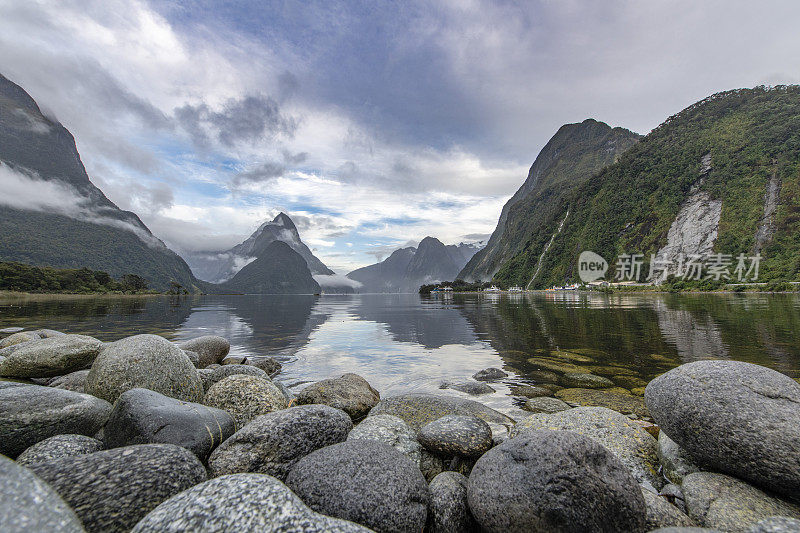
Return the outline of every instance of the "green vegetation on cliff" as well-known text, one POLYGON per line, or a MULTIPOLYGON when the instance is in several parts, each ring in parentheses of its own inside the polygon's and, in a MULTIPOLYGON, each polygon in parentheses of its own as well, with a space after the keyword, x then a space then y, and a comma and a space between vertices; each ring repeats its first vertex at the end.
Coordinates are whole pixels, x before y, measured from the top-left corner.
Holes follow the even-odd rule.
MULTIPOLYGON (((49 267, 39 267, 11 262, 0 262, 0 290, 7 291, 38 293, 62 293, 79 294, 102 293, 138 293, 149 292, 147 280, 133 274, 126 274, 116 280, 106 272, 91 270, 87 268, 71 269, 57 269, 49 267)), ((170 292, 179 293, 185 292, 180 285, 174 284, 170 292)))

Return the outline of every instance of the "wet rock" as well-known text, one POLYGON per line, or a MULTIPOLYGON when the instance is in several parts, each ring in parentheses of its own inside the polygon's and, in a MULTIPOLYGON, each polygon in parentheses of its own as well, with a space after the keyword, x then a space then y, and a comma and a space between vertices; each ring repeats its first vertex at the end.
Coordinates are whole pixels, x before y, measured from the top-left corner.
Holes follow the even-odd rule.
POLYGON ((96 439, 84 435, 70 434, 64 434, 50 437, 35 444, 21 453, 17 459, 17 463, 26 466, 58 459, 93 453, 103 449, 103 443, 96 439))
POLYGON ((281 363, 279 362, 273 357, 265 356, 267 357, 254 357, 248 358, 247 364, 254 366, 263 370, 270 376, 273 376, 277 374, 281 371, 282 367, 281 363))
POLYGON ((199 357, 199 367, 204 368, 211 364, 217 363, 221 362, 230 351, 230 343, 222 337, 210 335, 195 338, 184 342, 179 345, 181 349, 196 352, 199 357))
POLYGON ((49 387, 73 391, 74 392, 85 393, 85 383, 89 373, 89 369, 86 370, 81 370, 62 376, 53 379, 48 382, 49 387))
POLYGON ((373 441, 353 440, 322 448, 302 458, 289 473, 286 482, 287 486, 315 511, 361 524, 380 532, 421 532, 425 524, 429 499, 428 486, 418 467, 398 451, 387 445, 373 441))
POLYGON ((800 532, 800 520, 787 517, 774 516, 760 521, 748 530, 748 533, 795 533, 800 532))
POLYGON ((631 391, 636 388, 645 388, 648 382, 645 380, 635 376, 623 375, 616 375, 611 378, 615 384, 631 391))
POLYGON ((702 526, 732 532, 745 532, 759 521, 772 516, 783 516, 800 519, 800 507, 769 495, 755 487, 735 478, 721 474, 705 472, 698 472, 687 475, 684 479, 682 487, 689 516, 702 526))
POLYGON ((159 504, 178 493, 206 479, 205 468, 191 452, 181 447, 167 444, 151 444, 119 448, 31 465, 33 472, 54 488, 75 511, 88 532, 119 532, 128 531, 142 518, 159 504))
POLYGON ((555 358, 567 360, 572 362, 581 363, 593 363, 594 359, 586 355, 581 354, 571 351, 558 350, 550 352, 550 356, 555 358))
POLYGON ((615 386, 613 382, 607 378, 588 373, 567 373, 562 378, 562 384, 568 387, 591 389, 598 389, 611 387, 615 386))
POLYGON ((545 383, 555 384, 559 382, 559 375, 554 372, 543 370, 533 371, 527 373, 527 376, 538 384, 545 383))
POLYGON ((585 368, 592 373, 608 377, 611 377, 620 375, 635 376, 636 372, 631 369, 613 365, 592 365, 585 368))
POLYGON ((442 472, 431 481, 429 486, 430 494, 430 504, 426 532, 433 533, 453 533, 478 532, 478 527, 469 509, 467 499, 467 479, 464 475, 454 472, 442 472))
POLYGON ((695 525, 692 519, 663 497, 653 493, 643 488, 642 492, 647 509, 646 518, 646 531, 659 528, 668 527, 691 527, 695 525))
POLYGON ((223 365, 242 365, 246 364, 248 360, 246 356, 231 355, 224 358, 221 363, 223 365))
MULTIPOLYGON (((351 430, 347 436, 347 440, 367 440, 380 442, 389 445, 410 459, 413 463, 421 466, 421 447, 416 438, 415 434, 403 420, 395 416, 389 415, 374 415, 366 418, 351 430)), ((443 469, 442 464, 439 471, 443 469)))
POLYGON ((123 393, 114 404, 113 409, 104 430, 105 445, 109 448, 114 448, 137 444, 153 444, 158 443, 178 445, 191 451, 202 461, 206 460, 213 449, 234 433, 235 425, 233 417, 225 411, 200 404, 174 399, 146 389, 136 388, 123 393))
POLYGON ((342 411, 325 405, 309 405, 289 408, 257 417, 224 442, 209 458, 209 469, 213 476, 251 472, 267 474, 283 480, 299 459, 320 448, 344 441, 352 427, 352 422, 348 415, 342 411))
POLYGON ((210 387, 203 401, 205 405, 225 410, 233 416, 238 430, 243 427, 257 416, 287 408, 287 401, 279 388, 268 379, 249 375, 236 374, 225 378, 210 387))
POLYGON ((510 439, 486 453, 475 464, 468 482, 468 496, 469 506, 475 518, 486 532, 550 532, 555 531, 644 532, 646 509, 640 488, 627 469, 614 455, 594 440, 571 432, 559 431, 531 431, 510 439))
POLYGON ((113 403, 123 392, 135 388, 146 388, 180 400, 196 402, 201 400, 203 394, 202 383, 194 366, 182 350, 162 337, 147 334, 128 337, 106 345, 93 363, 85 383, 85 389, 88 393, 113 403))
POLYGON ((730 474, 776 492, 795 496, 800 483, 800 384, 783 374, 761 366, 735 361, 696 361, 676 368, 653 380, 646 388, 645 399, 654 419, 670 437, 684 449, 695 462, 708 466, 714 470, 730 474))
POLYGON ((452 389, 472 395, 478 395, 496 392, 494 388, 483 382, 467 381, 456 382, 452 381, 443 381, 440 385, 439 389, 452 389))
POLYGON ((297 395, 297 404, 324 404, 344 411, 349 414, 354 421, 364 418, 369 412, 380 400, 380 394, 374 389, 369 384, 364 378, 356 374, 348 373, 338 378, 326 379, 310 385, 300 391, 297 395))
POLYGON ((55 435, 68 434, 94 435, 105 423, 111 411, 111 405, 105 401, 86 394, 36 385, 20 385, 0 388, 0 453, 13 458, 34 444, 55 435))
POLYGON ((591 389, 575 388, 561 389, 556 393, 556 397, 568 403, 574 403, 583 406, 588 406, 605 407, 624 414, 632 413, 638 416, 649 416, 645 402, 642 398, 630 395, 591 389))
POLYGON ((570 406, 561 400, 550 397, 539 397, 535 398, 531 398, 523 405, 522 409, 536 413, 555 413, 571 409, 570 406))
POLYGON ((497 424, 509 427, 515 423, 511 418, 478 402, 466 399, 447 396, 440 396, 428 394, 404 394, 383 399, 370 411, 370 415, 383 414, 388 414, 396 416, 404 420, 414 431, 418 431, 426 424, 447 415, 461 415, 474 416, 481 419, 490 424, 497 424))
POLYGON ((508 374, 502 370, 497 368, 488 368, 475 373, 472 377, 477 380, 482 381, 489 381, 494 380, 501 379, 508 376, 508 374))
POLYGON ((26 468, 5 457, 0 455, 0 524, 0 531, 9 533, 38 532, 83 533, 84 529, 80 521, 73 511, 54 490, 26 468))
POLYGON ((318 514, 308 507, 282 483, 271 476, 251 473, 227 475, 201 483, 163 502, 139 522, 132 533, 182 533, 186 531, 223 532, 243 531, 323 533, 370 533, 368 529, 353 523, 318 514))
POLYGON ((259 377, 264 379, 268 379, 266 372, 256 367, 247 365, 227 365, 223 366, 218 366, 211 368, 200 369, 198 372, 203 384, 204 391, 208 391, 211 386, 225 378, 234 375, 247 375, 259 377))
POLYGON ((522 396, 529 398, 552 396, 552 391, 548 388, 540 386, 523 385, 521 386, 511 386, 510 390, 512 394, 522 396))
POLYGON ((6 357, 0 364, 0 375, 12 377, 28 378, 35 377, 50 377, 59 376, 88 367, 92 363, 99 353, 103 343, 92 337, 81 335, 63 335, 42 339, 27 343, 6 357))
POLYGON ((531 365, 535 366, 538 370, 542 370, 554 372, 562 374, 567 373, 580 373, 586 371, 583 367, 564 361, 543 357, 534 357, 527 360, 531 365))
POLYGON ((434 453, 445 456, 457 455, 467 457, 479 457, 492 447, 492 432, 488 424, 482 420, 473 416, 455 415, 447 415, 427 424, 420 429, 418 436, 418 440, 425 448, 434 453))
POLYGON ((660 431, 658 438, 658 449, 657 447, 659 461, 663 468, 663 472, 664 476, 674 483, 681 484, 684 477, 687 475, 701 470, 674 441, 672 441, 664 431, 660 431))
POLYGON ((558 430, 571 431, 592 438, 611 452, 627 467, 638 482, 645 482, 659 488, 665 484, 658 474, 657 441, 648 433, 624 415, 602 407, 581 407, 553 414, 535 414, 521 420, 510 432, 512 439, 531 430, 558 430))

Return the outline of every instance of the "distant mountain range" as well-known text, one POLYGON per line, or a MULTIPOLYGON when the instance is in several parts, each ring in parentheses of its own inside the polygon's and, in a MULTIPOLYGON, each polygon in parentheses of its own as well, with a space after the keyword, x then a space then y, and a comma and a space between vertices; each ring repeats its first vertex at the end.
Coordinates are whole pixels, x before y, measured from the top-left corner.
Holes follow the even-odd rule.
POLYGON ((480 244, 471 244, 445 245, 435 237, 425 237, 417 247, 409 247, 396 250, 386 259, 376 264, 360 268, 349 273, 347 277, 361 283, 360 292, 416 292, 422 284, 453 279, 480 248, 480 244))

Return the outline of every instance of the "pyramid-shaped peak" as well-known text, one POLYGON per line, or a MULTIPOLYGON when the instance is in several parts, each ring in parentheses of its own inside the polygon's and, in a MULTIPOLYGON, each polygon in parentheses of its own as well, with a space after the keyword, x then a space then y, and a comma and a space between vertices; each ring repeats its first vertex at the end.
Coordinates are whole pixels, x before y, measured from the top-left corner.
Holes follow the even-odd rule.
POLYGON ((278 225, 286 228, 296 230, 296 228, 293 222, 290 217, 283 212, 281 212, 273 219, 272 223, 275 225, 278 225))

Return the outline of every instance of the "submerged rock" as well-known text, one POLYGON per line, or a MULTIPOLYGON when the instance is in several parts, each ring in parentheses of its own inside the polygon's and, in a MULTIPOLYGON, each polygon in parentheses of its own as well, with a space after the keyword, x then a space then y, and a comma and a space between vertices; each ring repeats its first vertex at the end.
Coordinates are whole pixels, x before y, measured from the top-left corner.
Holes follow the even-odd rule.
POLYGON ((460 415, 447 415, 427 424, 420 429, 418 436, 419 442, 431 452, 445 456, 479 457, 492 447, 492 434, 491 429, 487 423, 477 417, 460 415))
POLYGON ((521 409, 535 413, 554 413, 568 410, 572 408, 563 401, 556 398, 548 397, 537 397, 528 399, 521 409))
POLYGON ((680 366, 653 380, 646 388, 645 398, 653 417, 666 433, 697 462, 721 472, 727 473, 769 489, 794 497, 800 484, 800 384, 783 374, 761 366, 735 361, 699 361, 680 366))
POLYGON ((64 434, 50 437, 35 444, 21 453, 17 459, 17 463, 26 466, 58 459, 92 453, 103 450, 103 443, 97 439, 83 435, 71 434, 64 434))
POLYGON ((508 376, 508 374, 502 370, 497 368, 487 368, 474 374, 472 377, 477 380, 482 381, 489 381, 494 380, 501 379, 508 376))
POLYGON ((625 414, 633 413, 638 416, 649 416, 645 402, 642 398, 631 395, 592 389, 576 388, 561 389, 556 393, 556 397, 566 402, 580 405, 586 407, 604 407, 625 414))
POLYGON ((310 385, 300 391, 297 395, 297 404, 324 404, 345 411, 355 421, 363 419, 380 400, 380 394, 362 377, 356 374, 348 373, 338 378, 326 379, 310 385))
POLYGON ((365 440, 381 442, 392 447, 407 457, 415 464, 422 466, 421 444, 417 441, 415 434, 403 420, 391 415, 374 415, 366 418, 351 430, 347 436, 347 440, 365 440))
POLYGON ((319 514, 309 508, 281 482, 270 476, 262 474, 235 474, 224 476, 201 483, 167 500, 154 509, 137 524, 132 533, 182 533, 186 531, 225 532, 241 531, 245 532, 348 533, 370 533, 368 529, 353 523, 319 514))
POLYGON ((237 374, 225 378, 210 387, 203 401, 205 405, 225 410, 235 418, 237 430, 241 428, 256 417, 287 407, 287 402, 281 390, 274 384, 270 380, 254 376, 237 374))
POLYGON ((646 508, 640 488, 625 466, 609 451, 592 439, 571 432, 559 431, 531 431, 505 442, 483 455, 474 466, 468 482, 468 496, 469 506, 475 518, 486 532, 551 532, 555 531, 632 532, 644 532, 646 508))
POLYGON ((0 375, 12 377, 30 378, 35 377, 50 377, 59 376, 88 367, 95 359, 103 346, 102 342, 92 337, 81 335, 62 335, 42 339, 27 343, 6 357, 0 364, 0 375))
POLYGON ((584 372, 585 373, 567 373, 562 378, 562 383, 567 387, 591 389, 599 389, 612 387, 614 386, 614 382, 607 378, 584 372))
POLYGON ((180 348, 198 353, 199 359, 199 368, 204 368, 211 364, 218 363, 222 361, 228 354, 230 350, 230 343, 224 337, 209 335, 195 338, 184 342, 180 344, 180 348))
POLYGON ((520 385, 517 386, 511 386, 510 390, 512 394, 522 396, 529 398, 547 397, 552 395, 552 391, 548 388, 542 386, 520 385))
POLYGON ((429 484, 430 496, 430 506, 429 510, 427 532, 432 533, 477 533, 478 527, 469 509, 467 498, 467 486, 468 480, 464 475, 454 472, 441 472, 429 484))
POLYGON ((452 389, 472 395, 478 395, 496 392, 494 388, 485 383, 472 381, 461 381, 457 382, 453 381, 443 381, 440 385, 439 389, 452 389))
POLYGON ((123 392, 135 388, 146 388, 180 400, 196 402, 202 399, 203 391, 201 381, 194 366, 182 350, 164 338, 154 335, 145 334, 125 338, 107 345, 95 360, 86 379, 85 389, 88 393, 113 403, 123 392))

